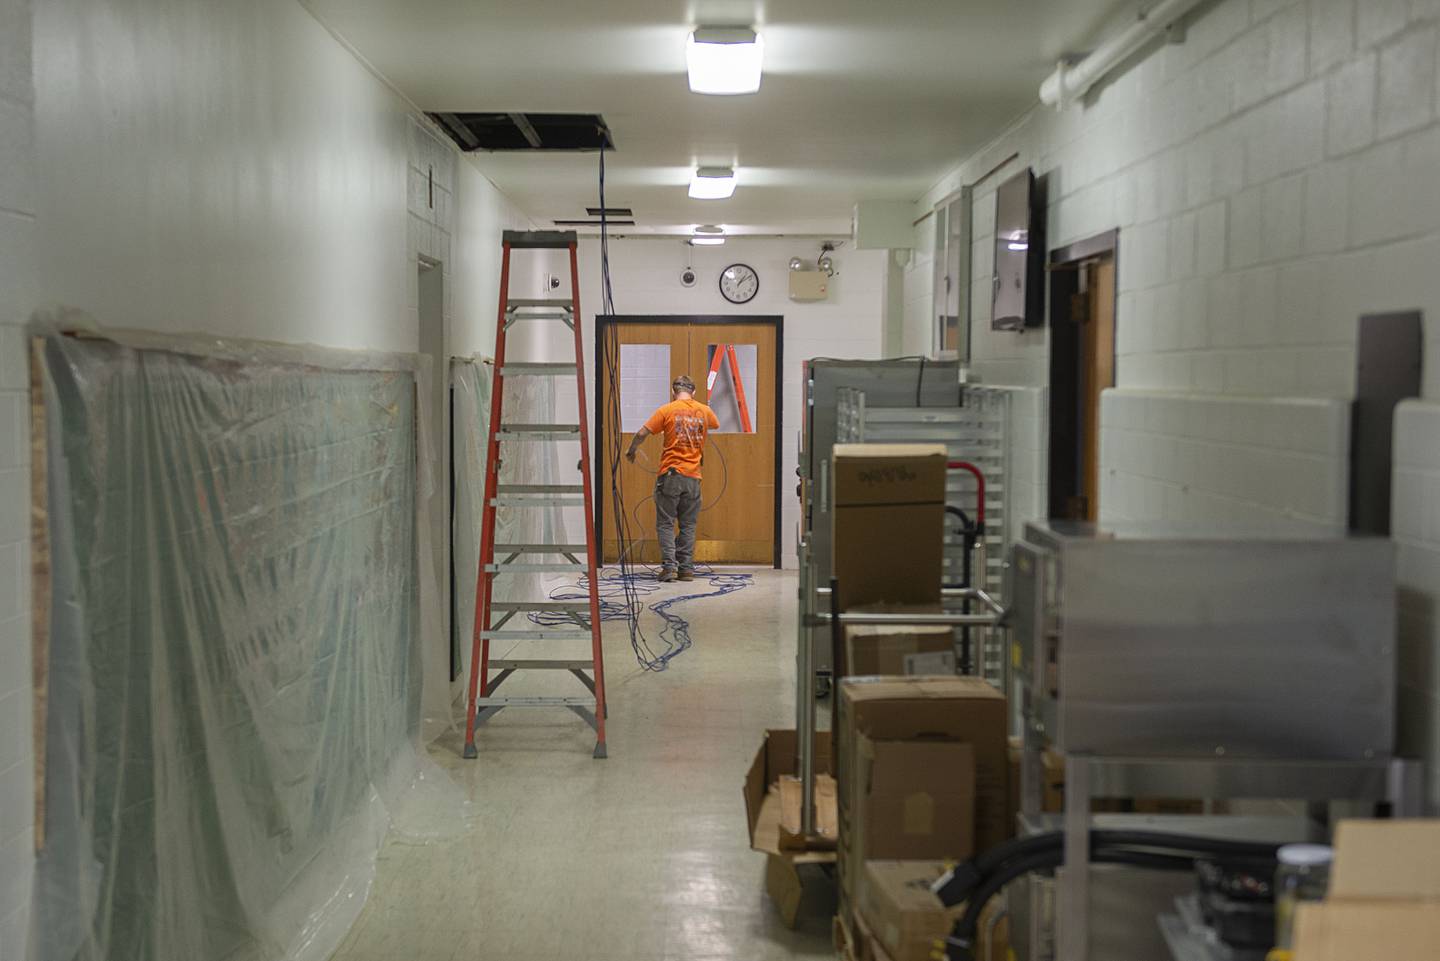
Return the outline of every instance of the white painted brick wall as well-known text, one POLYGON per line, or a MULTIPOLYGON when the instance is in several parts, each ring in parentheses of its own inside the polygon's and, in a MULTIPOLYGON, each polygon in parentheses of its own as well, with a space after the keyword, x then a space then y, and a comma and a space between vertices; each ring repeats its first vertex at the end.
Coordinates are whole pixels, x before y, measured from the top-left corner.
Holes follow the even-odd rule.
MULTIPOLYGON (((1048 185, 1048 246, 1052 249, 1108 229, 1120 228, 1117 395, 1106 400, 1101 509, 1109 516, 1277 519, 1333 524, 1343 517, 1343 404, 1353 394, 1357 319, 1364 313, 1421 308, 1427 317, 1425 398, 1440 403, 1440 109, 1440 0, 1220 0, 1201 8, 1182 43, 1157 45, 1147 57, 1097 86, 1085 103, 1060 113, 1040 106, 937 183, 916 205, 917 216, 1016 152, 1018 159, 975 187, 974 373, 987 382, 1038 385, 1049 379, 1046 332, 996 333, 989 330, 989 254, 995 186, 1026 164, 1048 185), (1240 404, 1245 416, 1222 416, 1220 436, 1195 438, 1172 426, 1116 426, 1122 408, 1175 405, 1209 411, 1216 403, 1240 404), (1310 427, 1329 445, 1301 452, 1244 438, 1243 430, 1280 421, 1297 409, 1322 419, 1310 427)), ((1440 767, 1440 742, 1434 724, 1440 679, 1425 671, 1402 699, 1404 736, 1440 767)), ((1423 567, 1410 549, 1413 611, 1440 603, 1440 564, 1423 567)), ((917 282, 906 303, 908 328, 929 332, 928 287, 917 282)), ((1426 664, 1440 663, 1436 634, 1416 628, 1414 615, 1408 629, 1426 664)), ((1440 485, 1429 484, 1411 510, 1440 518, 1440 485)))
POLYGON ((1102 398, 1102 520, 1159 521, 1236 526, 1246 524, 1296 526, 1336 533, 1344 530, 1347 512, 1348 433, 1349 405, 1343 401, 1173 393, 1122 389, 1106 391, 1102 398))
POLYGON ((1011 392, 1009 528, 1012 541, 1021 537, 1025 523, 1046 513, 1048 457, 1048 389, 1033 387, 1013 387, 1007 389, 1011 392))
POLYGON ((29 420, 27 351, 23 325, 35 303, 35 193, 33 175, 33 95, 30 65, 31 31, 28 0, 0 0, 0 957, 23 956, 33 861, 33 757, 28 559, 29 497, 29 420))

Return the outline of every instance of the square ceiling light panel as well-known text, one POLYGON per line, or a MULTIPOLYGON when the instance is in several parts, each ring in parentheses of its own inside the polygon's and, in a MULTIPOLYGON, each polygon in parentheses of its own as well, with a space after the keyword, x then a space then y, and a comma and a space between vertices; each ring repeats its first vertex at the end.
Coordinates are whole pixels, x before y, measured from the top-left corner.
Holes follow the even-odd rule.
POLYGON ((718 95, 737 95, 757 92, 761 83, 763 54, 763 40, 753 29, 729 27, 699 27, 687 38, 686 55, 690 90, 696 93, 718 95))
POLYGON ((709 200, 726 199, 732 196, 736 187, 736 177, 734 169, 729 167, 698 167, 692 176, 689 188, 688 195, 693 199, 709 200))

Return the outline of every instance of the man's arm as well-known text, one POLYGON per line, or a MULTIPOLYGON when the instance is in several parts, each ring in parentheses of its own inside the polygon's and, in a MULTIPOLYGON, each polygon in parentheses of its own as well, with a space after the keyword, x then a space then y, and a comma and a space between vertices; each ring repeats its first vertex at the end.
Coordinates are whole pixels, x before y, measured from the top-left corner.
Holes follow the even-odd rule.
POLYGON ((626 460, 632 463, 635 461, 637 448, 652 433, 648 427, 642 426, 635 434, 628 449, 625 454, 626 460))

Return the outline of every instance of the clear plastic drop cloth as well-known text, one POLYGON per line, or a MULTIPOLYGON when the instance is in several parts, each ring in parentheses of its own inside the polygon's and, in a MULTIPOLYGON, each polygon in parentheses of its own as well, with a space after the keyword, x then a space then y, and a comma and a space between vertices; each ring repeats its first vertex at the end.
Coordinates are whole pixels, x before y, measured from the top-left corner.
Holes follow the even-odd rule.
POLYGON ((383 838, 433 843, 462 831, 469 813, 461 792, 420 749, 421 687, 416 513, 419 455, 415 357, 348 354, 193 340, 135 341, 66 336, 43 323, 51 614, 46 662, 43 845, 37 857, 30 946, 32 961, 320 961, 333 953, 365 904, 383 838))
MULTIPOLYGON (((458 635, 462 640, 460 681, 455 690, 456 725, 463 727, 463 702, 471 659, 487 447, 485 440, 489 427, 494 365, 478 359, 456 359, 451 367, 452 384, 456 393, 455 414, 456 459, 464 482, 457 483, 453 535, 457 571, 464 572, 455 586, 458 635)), ((563 458, 579 462, 579 443, 516 443, 507 446, 500 482, 538 484, 579 483, 576 473, 560 469, 563 458)), ((505 506, 496 509, 496 543, 567 543, 565 520, 561 509, 505 506)), ((557 413, 556 399, 547 378, 513 378, 505 383, 505 421, 515 423, 553 423, 567 418, 557 413)), ((492 592, 495 601, 515 601, 542 598, 564 580, 527 572, 496 578, 492 592)), ((560 557, 548 557, 534 560, 560 561, 560 557)))

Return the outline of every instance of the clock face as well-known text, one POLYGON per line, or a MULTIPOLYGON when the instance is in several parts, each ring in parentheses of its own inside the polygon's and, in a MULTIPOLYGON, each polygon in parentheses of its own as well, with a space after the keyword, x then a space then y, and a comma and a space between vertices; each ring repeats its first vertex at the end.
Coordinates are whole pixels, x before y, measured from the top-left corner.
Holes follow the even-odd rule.
POLYGON ((731 303, 742 304, 752 300, 758 292, 758 275, 754 269, 744 264, 734 264, 722 270, 719 281, 719 287, 723 296, 731 303))

